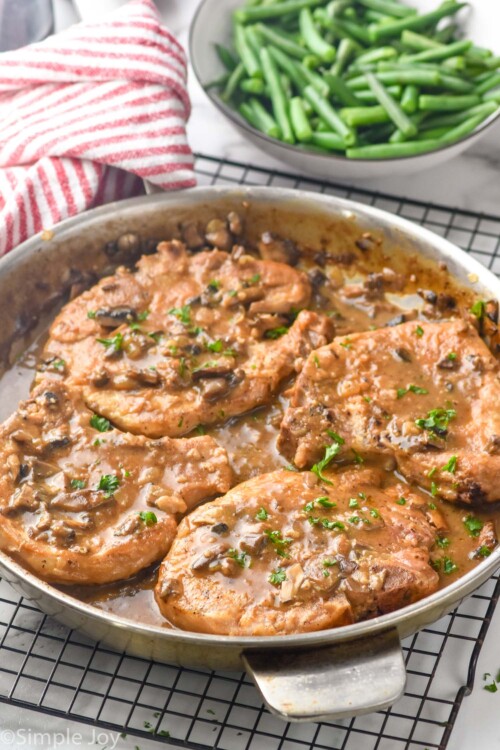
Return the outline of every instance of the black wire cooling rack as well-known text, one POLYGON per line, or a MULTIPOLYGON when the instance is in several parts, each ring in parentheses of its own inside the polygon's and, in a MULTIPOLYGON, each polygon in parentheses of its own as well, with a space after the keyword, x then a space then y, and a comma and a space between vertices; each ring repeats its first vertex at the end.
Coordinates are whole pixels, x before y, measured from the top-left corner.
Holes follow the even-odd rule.
MULTIPOLYGON (((345 721, 288 725, 266 712, 253 685, 244 674, 222 673, 171 666, 128 656, 93 642, 55 622, 12 591, 8 584, 0 580, 0 703, 36 711, 145 739, 155 739, 166 744, 196 750, 401 750, 445 749, 463 699, 473 687, 476 663, 500 594, 500 577, 495 576, 451 614, 403 642, 408 678, 405 696, 390 709, 345 721)), ((500 218, 325 183, 199 155, 195 163, 200 184, 259 184, 292 187, 333 194, 376 206, 407 217, 454 241, 500 275, 500 218)))

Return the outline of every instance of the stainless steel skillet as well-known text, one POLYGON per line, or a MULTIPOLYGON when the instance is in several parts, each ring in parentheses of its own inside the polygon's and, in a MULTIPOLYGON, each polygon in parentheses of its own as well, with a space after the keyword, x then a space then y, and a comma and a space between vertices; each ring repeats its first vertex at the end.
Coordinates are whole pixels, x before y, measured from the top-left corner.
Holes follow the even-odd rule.
MULTIPOLYGON (((382 239, 386 255, 395 248, 445 262, 456 280, 474 289, 478 296, 500 298, 500 281, 488 270, 447 241, 403 219, 369 207, 333 197, 277 188, 209 187, 173 194, 159 194, 108 205, 62 223, 51 232, 42 234, 24 243, 0 262, 0 368, 8 370, 75 284, 82 287, 122 263, 129 263, 154 244, 150 241, 174 235, 181 221, 195 218, 201 222, 235 209, 245 216, 249 234, 254 235, 268 228, 325 250, 333 243, 337 252, 348 249, 363 230, 382 239), (117 237, 129 233, 141 236, 142 245, 134 241, 115 243, 117 237)), ((5 554, 0 553, 0 573, 15 589, 61 622, 111 646, 145 658, 218 669, 237 669, 244 666, 256 683, 270 709, 284 718, 295 721, 348 716, 387 707, 402 694, 406 678, 399 641, 443 616, 477 588, 500 566, 500 548, 492 555, 447 588, 419 602, 391 614, 341 628, 300 635, 264 637, 234 637, 203 635, 142 624, 87 605, 41 581, 5 554)), ((9 379, 0 380, 0 402, 3 413, 16 408, 9 391, 9 379)))

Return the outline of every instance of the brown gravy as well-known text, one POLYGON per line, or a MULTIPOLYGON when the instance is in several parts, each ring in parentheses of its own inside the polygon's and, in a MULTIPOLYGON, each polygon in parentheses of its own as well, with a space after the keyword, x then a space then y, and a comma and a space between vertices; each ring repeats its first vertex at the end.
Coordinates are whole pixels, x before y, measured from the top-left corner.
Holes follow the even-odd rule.
MULTIPOLYGON (((326 264, 317 252, 311 250, 304 252, 298 267, 306 271, 324 274, 333 281, 333 291, 322 298, 317 293, 311 309, 330 313, 335 321, 337 336, 397 322, 402 314, 408 319, 439 319, 461 314, 467 315, 474 298, 472 293, 456 285, 446 269, 416 256, 401 253, 385 256, 382 245, 374 243, 367 254, 356 253, 351 257, 326 255, 326 264), (369 274, 386 268, 400 276, 382 295, 363 293, 362 286, 369 274), (430 290, 438 295, 453 299, 453 305, 444 307, 424 301, 418 293, 419 289, 430 290)), ((236 482, 286 466, 288 462, 276 450, 276 440, 286 403, 287 382, 273 404, 206 430, 227 450, 234 472, 236 482)), ((144 623, 171 627, 160 614, 153 597, 157 565, 132 579, 116 584, 96 587, 71 587, 69 593, 104 610, 144 623)), ((435 502, 449 525, 449 546, 433 553, 434 558, 450 557, 457 569, 449 574, 439 570, 440 584, 443 588, 481 562, 468 556, 477 545, 477 540, 469 535, 463 521, 472 512, 469 508, 451 505, 435 497, 435 502)), ((0 404, 0 418, 5 419, 19 400, 27 396, 39 352, 44 340, 43 334, 0 380, 3 398, 0 404)), ((474 510, 474 516, 484 521, 498 518, 500 509, 496 505, 474 510)))

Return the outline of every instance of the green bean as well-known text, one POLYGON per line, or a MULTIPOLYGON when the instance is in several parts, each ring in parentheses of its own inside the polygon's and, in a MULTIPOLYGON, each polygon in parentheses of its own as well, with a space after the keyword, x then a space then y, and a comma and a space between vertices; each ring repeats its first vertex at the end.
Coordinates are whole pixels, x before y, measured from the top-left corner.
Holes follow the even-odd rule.
POLYGON ((364 12, 363 20, 372 22, 376 24, 383 23, 392 22, 398 20, 393 16, 389 16, 385 14, 375 11, 369 9, 364 12))
POLYGON ((424 94, 419 97, 419 109, 425 111, 451 111, 467 109, 480 104, 481 99, 477 94, 460 96, 446 95, 430 95, 424 94))
POLYGON ((360 48, 358 44, 349 38, 342 38, 339 43, 337 50, 337 57, 331 69, 332 74, 337 76, 341 75, 344 70, 347 66, 350 60, 360 48))
POLYGON ((459 74, 463 73, 466 70, 467 66, 466 58, 463 56, 455 56, 444 60, 442 65, 446 68, 449 68, 452 73, 455 72, 459 74))
POLYGON ((286 73, 298 89, 302 90, 309 84, 309 80, 300 67, 294 61, 278 48, 273 46, 269 46, 269 52, 271 56, 280 69, 286 73))
POLYGON ((245 68, 243 63, 239 63, 236 68, 232 72, 223 91, 221 95, 221 99, 227 102, 231 99, 245 75, 245 68))
POLYGON ((420 131, 417 135, 417 140, 429 140, 440 139, 449 132, 449 128, 445 127, 438 128, 431 128, 420 131))
POLYGON ((387 122, 391 119, 384 107, 379 105, 364 107, 348 107, 340 109, 340 115, 343 121, 352 128, 360 127, 387 122))
POLYGON ((255 28, 267 42, 273 45, 292 57, 296 57, 302 60, 307 54, 307 50, 299 44, 275 29, 263 24, 258 24, 255 28))
POLYGON ((459 77, 440 73, 442 87, 447 89, 456 93, 464 93, 464 94, 473 92, 475 89, 474 84, 459 77))
POLYGON ((349 106, 359 106, 361 102, 354 93, 341 78, 332 74, 325 73, 323 77, 329 88, 330 93, 343 104, 349 106))
POLYGON ((318 68, 321 64, 321 59, 315 55, 311 54, 307 54, 302 60, 302 64, 307 68, 311 70, 318 68))
POLYGON ((363 52, 355 59, 356 66, 361 65, 379 62, 379 61, 384 60, 392 59, 398 56, 398 54, 395 48, 391 46, 385 46, 363 52))
POLYGON ((264 93, 265 89, 265 85, 263 80, 255 78, 251 78, 249 79, 243 79, 240 84, 240 88, 243 92, 260 95, 264 93))
POLYGON ((339 37, 347 37, 366 46, 370 45, 371 42, 368 30, 358 24, 343 18, 341 20, 337 18, 325 18, 325 25, 339 37))
POLYGON ((345 10, 352 6, 352 0, 334 0, 326 5, 326 12, 330 18, 339 17, 343 14, 345 10))
POLYGON ((420 154, 439 148, 441 142, 434 140, 428 140, 424 141, 409 141, 401 143, 378 144, 347 149, 346 154, 348 158, 357 159, 374 159, 378 160, 383 159, 411 157, 420 154))
POLYGON ((500 66, 500 56, 493 57, 492 55, 492 57, 484 61, 484 63, 488 70, 495 70, 499 68, 500 66))
MULTIPOLYGON (((441 86, 442 80, 440 74, 434 71, 429 71, 418 69, 402 69, 387 71, 378 73, 378 78, 384 85, 413 84, 419 86, 426 86, 437 87, 441 86)), ((361 89, 366 88, 368 84, 365 75, 362 75, 347 81, 347 85, 355 91, 361 89)))
POLYGON ((246 31, 244 27, 238 24, 235 27, 235 47, 249 77, 252 78, 262 78, 262 70, 257 57, 251 47, 246 36, 246 31))
POLYGON ((290 102, 290 118, 295 135, 298 141, 307 142, 311 140, 312 136, 312 130, 308 118, 304 109, 303 102, 300 97, 293 97, 290 102))
MULTIPOLYGON (((378 103, 377 99, 370 88, 369 89, 356 91, 356 96, 359 101, 358 104, 378 103)), ((395 85, 391 86, 386 86, 387 90, 394 98, 400 99, 403 93, 403 87, 399 85, 395 85)))
POLYGON ((438 31, 434 35, 434 40, 439 43, 443 43, 445 44, 451 41, 454 41, 456 33, 459 31, 459 27, 457 23, 450 23, 445 27, 438 31))
POLYGON ((384 75, 388 73, 402 72, 406 71, 406 74, 413 75, 422 72, 425 74, 435 73, 436 79, 433 84, 431 80, 421 85, 436 86, 447 89, 456 93, 469 93, 473 92, 475 87, 473 83, 461 77, 443 72, 443 67, 432 63, 410 63, 395 61, 381 61, 378 65, 378 75, 384 75))
POLYGON ((472 117, 483 115, 486 118, 498 109, 495 102, 487 101, 473 107, 461 111, 451 112, 449 114, 437 115, 430 117, 426 122, 426 126, 434 128, 446 126, 447 127, 453 127, 472 117))
POLYGON ((464 7, 466 7, 466 3, 455 3, 447 2, 439 8, 429 13, 401 19, 391 24, 384 24, 370 29, 370 40, 375 43, 383 39, 398 36, 405 30, 419 30, 427 28, 431 24, 436 23, 443 18, 454 14, 464 7))
POLYGON ((277 138, 281 138, 281 131, 278 125, 274 119, 265 108, 260 101, 252 97, 249 101, 252 111, 259 124, 258 128, 271 137, 277 138))
POLYGON ((367 73, 366 78, 371 89, 381 105, 385 110, 398 129, 402 131, 404 135, 410 138, 416 134, 417 129, 402 109, 398 103, 387 91, 379 80, 371 73, 367 73))
POLYGON ((211 81, 204 85, 204 89, 207 91, 215 88, 220 90, 226 85, 230 77, 230 73, 226 73, 211 81))
POLYGON ((311 141, 314 145, 329 151, 331 150, 338 151, 345 151, 345 144, 343 139, 335 132, 313 132, 311 141))
POLYGON ((289 119, 287 101, 285 93, 283 90, 279 74, 274 61, 268 50, 265 46, 261 51, 260 56, 264 77, 268 87, 275 118, 281 130, 283 140, 288 143, 294 143, 295 140, 291 124, 289 119))
POLYGON ((403 18, 416 15, 417 11, 414 9, 391 0, 357 0, 361 5, 389 16, 399 17, 403 18))
POLYGON ((469 57, 479 58, 480 59, 486 59, 492 57, 493 53, 488 49, 480 47, 474 44, 468 52, 469 57))
POLYGON ((327 97, 329 93, 329 88, 327 83, 322 76, 313 71, 309 70, 303 64, 302 66, 299 62, 298 66, 303 74, 308 80, 308 85, 310 85, 320 94, 324 97, 327 97))
POLYGON ((306 7, 313 7, 319 4, 321 0, 282 0, 284 1, 271 5, 240 8, 234 11, 233 17, 237 23, 246 23, 277 18, 281 16, 285 16, 290 13, 296 13, 306 7))
POLYGON ((282 73, 280 75, 281 84, 287 98, 287 99, 291 99, 293 95, 292 87, 290 78, 286 74, 282 73))
POLYGON ((478 94, 484 94, 490 90, 500 86, 500 73, 494 73, 487 79, 481 83, 475 89, 478 94))
POLYGON ((341 136, 346 146, 354 145, 356 142, 356 135, 354 131, 346 125, 335 110, 331 106, 311 85, 304 89, 304 95, 318 115, 329 124, 331 128, 341 136))
POLYGON ((405 87, 401 99, 401 107, 404 112, 408 114, 412 114, 416 112, 418 108, 418 104, 419 90, 416 85, 410 84, 405 87))
POLYGON ((242 117, 251 125, 258 130, 262 130, 260 123, 258 119, 255 115, 250 104, 246 102, 243 102, 239 105, 238 110, 242 117))
POLYGON ((489 91, 483 96, 483 100, 485 103, 494 102, 500 102, 500 89, 496 89, 496 90, 489 91))
POLYGON ((401 35, 401 40, 404 45, 409 47, 418 51, 422 51, 435 49, 439 49, 442 45, 429 37, 422 35, 410 30, 404 30, 401 35))
POLYGON ((440 139, 441 143, 446 144, 450 144, 460 140, 472 132, 483 122, 485 118, 481 116, 477 116, 468 119, 448 132, 447 134, 440 139))
POLYGON ((300 11, 299 18, 299 26, 305 45, 324 62, 331 63, 335 59, 336 53, 335 48, 324 40, 316 28, 311 12, 309 8, 304 8, 300 11))
POLYGON ((255 26, 246 26, 245 29, 245 33, 246 39, 255 56, 258 60, 263 42, 257 31, 255 26))
POLYGON ((464 40, 447 45, 446 45, 433 49, 426 50, 404 58, 405 62, 422 62, 442 60, 449 58, 462 53, 468 51, 472 45, 471 41, 464 40))
POLYGON ((217 54, 220 60, 226 69, 231 72, 237 67, 238 62, 230 50, 220 44, 216 43, 214 45, 217 54))
MULTIPOLYGON (((404 142, 408 140, 404 134, 399 129, 395 129, 389 138, 389 143, 400 143, 404 142)), ((424 112, 419 112, 417 111, 414 115, 410 115, 410 119, 418 129, 422 123, 426 120, 428 113, 424 112)))

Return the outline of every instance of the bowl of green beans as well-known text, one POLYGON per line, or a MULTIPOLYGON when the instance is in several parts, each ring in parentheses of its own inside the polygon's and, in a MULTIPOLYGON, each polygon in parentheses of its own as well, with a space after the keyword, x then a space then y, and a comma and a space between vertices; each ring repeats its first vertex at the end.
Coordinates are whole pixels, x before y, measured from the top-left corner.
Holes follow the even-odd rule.
POLYGON ((408 173, 437 165, 468 148, 500 119, 500 50, 493 50, 500 11, 492 8, 492 0, 472 0, 471 4, 453 0, 359 0, 202 0, 190 29, 190 54, 195 75, 212 102, 244 135, 269 154, 305 172, 330 177, 366 178, 408 173))

